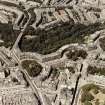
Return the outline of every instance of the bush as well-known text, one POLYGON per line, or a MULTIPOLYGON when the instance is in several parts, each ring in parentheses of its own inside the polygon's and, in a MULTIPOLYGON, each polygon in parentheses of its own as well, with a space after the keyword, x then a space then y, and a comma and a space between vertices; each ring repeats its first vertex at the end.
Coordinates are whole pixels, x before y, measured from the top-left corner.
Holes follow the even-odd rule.
POLYGON ((72 67, 68 67, 69 72, 74 74, 75 72, 74 68, 72 67))

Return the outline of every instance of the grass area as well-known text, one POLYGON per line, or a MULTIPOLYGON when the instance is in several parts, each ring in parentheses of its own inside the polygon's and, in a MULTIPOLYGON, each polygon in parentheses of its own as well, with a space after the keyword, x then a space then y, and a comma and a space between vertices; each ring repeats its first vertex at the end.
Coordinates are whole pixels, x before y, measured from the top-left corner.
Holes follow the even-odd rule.
MULTIPOLYGON (((97 30, 103 29, 104 28, 102 24, 98 23, 92 24, 88 26, 86 26, 82 24, 74 24, 71 19, 71 21, 68 23, 62 23, 62 25, 53 25, 55 26, 51 29, 47 30, 42 30, 38 29, 37 31, 34 31, 33 35, 38 36, 32 39, 27 39, 24 37, 23 37, 20 45, 20 49, 24 52, 38 52, 38 53, 46 55, 47 54, 54 52, 58 49, 64 45, 72 43, 84 43, 85 40, 84 39, 85 36, 93 33, 97 30)), ((25 35, 31 31, 27 29, 25 33, 25 35)))
POLYGON ((80 102, 81 100, 80 104, 81 102, 81 105, 104 105, 105 103, 105 89, 101 88, 98 86, 94 84, 88 84, 82 87, 82 92, 80 102))
POLYGON ((25 69, 31 77, 33 77, 38 76, 41 72, 43 68, 41 65, 34 60, 26 60, 22 62, 22 66, 24 70, 25 69))
POLYGON ((91 66, 88 66, 87 71, 88 74, 96 75, 94 74, 99 75, 104 75, 105 77, 105 68, 98 68, 94 66, 95 67, 91 66))

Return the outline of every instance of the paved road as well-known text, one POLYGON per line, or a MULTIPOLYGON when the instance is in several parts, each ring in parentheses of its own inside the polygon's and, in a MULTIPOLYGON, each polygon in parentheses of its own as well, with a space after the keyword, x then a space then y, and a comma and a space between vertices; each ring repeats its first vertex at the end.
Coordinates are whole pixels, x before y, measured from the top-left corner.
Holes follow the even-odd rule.
MULTIPOLYGON (((80 73, 77 78, 75 87, 73 97, 71 104, 72 105, 74 105, 74 103, 76 99, 77 90, 78 90, 79 81, 81 77, 80 73)), ((81 72, 83 68, 83 64, 81 64, 80 71, 81 72)))
POLYGON ((0 59, 1 59, 8 65, 12 65, 14 63, 8 58, 7 58, 5 54, 1 51, 0 52, 0 59))
POLYGON ((45 105, 44 101, 43 100, 42 94, 41 93, 38 89, 35 83, 33 83, 31 79, 30 78, 30 77, 26 71, 27 70, 22 69, 21 64, 20 66, 20 70, 22 70, 22 72, 23 72, 25 76, 27 81, 31 87, 39 103, 39 105, 45 105))
MULTIPOLYGON (((27 70, 23 70, 19 61, 18 59, 17 61, 19 65, 21 71, 22 69, 22 71, 25 76, 27 81, 31 87, 33 91, 33 92, 35 95, 40 105, 45 105, 43 101, 43 98, 41 94, 38 90, 36 84, 31 81, 30 77, 26 71, 27 70)), ((31 14, 29 14, 29 19, 22 30, 17 39, 15 42, 15 45, 14 43, 13 47, 11 51, 15 58, 17 59, 18 57, 15 51, 18 47, 18 44, 22 37, 29 23, 31 18, 31 14)))
POLYGON ((16 41, 15 40, 15 44, 13 46, 12 50, 16 49, 18 46, 18 44, 22 37, 24 33, 27 28, 31 18, 31 14, 28 13, 29 17, 29 19, 22 30, 21 31, 16 41))

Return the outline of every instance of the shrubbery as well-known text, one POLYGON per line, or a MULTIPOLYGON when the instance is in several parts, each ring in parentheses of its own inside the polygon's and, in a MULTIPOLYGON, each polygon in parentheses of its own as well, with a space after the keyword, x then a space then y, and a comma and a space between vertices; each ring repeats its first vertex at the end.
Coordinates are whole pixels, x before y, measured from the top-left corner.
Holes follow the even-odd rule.
POLYGON ((80 58, 85 59, 87 56, 87 52, 83 50, 73 50, 75 51, 70 50, 68 54, 67 52, 67 55, 68 59, 74 60, 74 61, 78 60, 79 57, 82 57, 80 58))
POLYGON ((69 72, 74 74, 75 72, 74 68, 72 67, 68 67, 69 72))
POLYGON ((94 74, 100 75, 104 75, 105 77, 105 68, 98 68, 94 66, 95 67, 91 66, 88 66, 87 70, 88 74, 96 75, 94 74))

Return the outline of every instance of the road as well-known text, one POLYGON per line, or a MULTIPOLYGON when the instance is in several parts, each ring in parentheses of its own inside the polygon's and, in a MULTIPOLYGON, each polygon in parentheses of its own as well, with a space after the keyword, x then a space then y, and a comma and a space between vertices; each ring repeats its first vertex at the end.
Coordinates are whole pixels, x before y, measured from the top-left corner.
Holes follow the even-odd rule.
POLYGON ((12 50, 16 49, 18 46, 18 44, 22 37, 24 33, 27 28, 31 18, 31 14, 28 13, 29 17, 29 19, 22 30, 21 31, 19 35, 12 48, 12 50))
POLYGON ((19 68, 20 66, 20 69, 23 73, 24 74, 27 81, 32 89, 33 92, 37 99, 39 103, 39 105, 46 105, 44 102, 44 100, 42 96, 41 92, 37 87, 35 83, 33 83, 30 77, 24 68, 23 70, 20 64, 19 68))
MULTIPOLYGON (((77 78, 75 87, 73 96, 72 100, 71 105, 74 105, 75 99, 76 101, 76 96, 78 88, 78 86, 81 75, 79 74, 77 78)), ((81 64, 80 72, 81 72, 83 68, 83 64, 81 64)))
POLYGON ((10 59, 6 57, 6 53, 5 55, 1 50, 0 52, 0 59, 2 59, 5 63, 5 64, 9 66, 9 65, 13 65, 13 63, 10 59))
MULTIPOLYGON (((37 87, 35 87, 37 86, 33 84, 27 72, 25 71, 27 70, 23 70, 21 67, 21 69, 25 76, 27 81, 31 87, 36 97, 40 103, 41 103, 40 100, 40 98, 37 87)), ((41 104, 41 105, 42 105, 43 104, 41 104)))
POLYGON ((30 77, 26 71, 27 70, 23 70, 23 68, 22 68, 20 63, 19 60, 17 60, 18 58, 17 54, 16 53, 16 49, 18 49, 18 44, 22 37, 25 31, 26 30, 31 18, 31 14, 29 14, 29 19, 22 30, 17 39, 15 42, 15 43, 12 48, 11 52, 14 56, 17 61, 18 64, 19 64, 19 67, 21 71, 22 71, 25 76, 27 81, 32 89, 34 94, 36 97, 39 103, 39 105, 45 105, 43 101, 43 98, 41 94, 38 90, 36 84, 31 81, 30 77))

